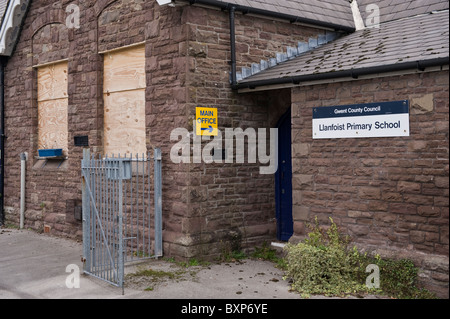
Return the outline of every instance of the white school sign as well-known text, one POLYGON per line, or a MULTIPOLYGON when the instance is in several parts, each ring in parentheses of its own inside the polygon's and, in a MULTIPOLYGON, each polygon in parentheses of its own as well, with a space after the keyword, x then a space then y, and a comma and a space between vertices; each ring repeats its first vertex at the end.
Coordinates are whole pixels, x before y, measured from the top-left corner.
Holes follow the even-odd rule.
POLYGON ((410 136, 409 109, 409 101, 402 101, 348 105, 344 106, 322 107, 313 108, 313 139, 361 138, 384 137, 405 137, 410 136))

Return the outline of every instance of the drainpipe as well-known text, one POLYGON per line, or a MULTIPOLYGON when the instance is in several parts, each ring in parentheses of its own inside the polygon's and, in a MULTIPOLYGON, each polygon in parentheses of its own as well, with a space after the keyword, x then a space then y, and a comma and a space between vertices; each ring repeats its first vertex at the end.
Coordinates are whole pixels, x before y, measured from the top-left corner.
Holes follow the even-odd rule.
POLYGON ((6 58, 0 56, 0 226, 4 225, 4 218, 5 220, 4 211, 4 179, 5 151, 4 153, 5 147, 5 138, 6 140, 5 131, 5 116, 4 93, 4 67, 6 63, 6 58))
POLYGON ((25 199, 26 179, 26 163, 28 155, 26 152, 20 154, 21 164, 21 181, 20 202, 20 229, 24 229, 24 224, 25 204, 25 199))
POLYGON ((237 86, 237 80, 236 55, 236 42, 235 37, 236 39, 235 32, 235 16, 236 8, 235 6, 231 6, 229 10, 230 30, 231 53, 231 85, 234 90, 237 86))

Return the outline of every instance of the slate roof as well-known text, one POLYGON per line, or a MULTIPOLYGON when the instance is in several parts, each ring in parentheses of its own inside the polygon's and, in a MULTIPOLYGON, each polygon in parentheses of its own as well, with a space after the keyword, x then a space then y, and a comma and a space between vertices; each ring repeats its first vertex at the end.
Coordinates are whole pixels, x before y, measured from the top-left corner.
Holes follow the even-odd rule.
POLYGON ((238 83, 242 86, 250 83, 254 85, 265 81, 279 79, 300 78, 306 76, 350 70, 371 68, 383 65, 396 65, 402 63, 424 61, 439 58, 449 58, 449 11, 445 10, 437 13, 429 13, 382 23, 380 28, 368 28, 351 34, 324 45, 311 51, 304 53, 298 57, 244 79, 238 83))
POLYGON ((380 8, 380 21, 381 23, 414 16, 434 11, 439 11, 449 9, 449 0, 383 0, 379 1, 369 0, 357 0, 362 17, 365 22, 371 12, 367 12, 368 5, 375 4, 380 8))
POLYGON ((4 14, 5 13, 8 2, 8 0, 0 0, 0 26, 1 26, 4 14))
POLYGON ((265 0, 219 0, 218 2, 230 3, 247 7, 296 16, 316 21, 330 23, 350 28, 354 28, 354 22, 351 7, 348 0, 265 0))

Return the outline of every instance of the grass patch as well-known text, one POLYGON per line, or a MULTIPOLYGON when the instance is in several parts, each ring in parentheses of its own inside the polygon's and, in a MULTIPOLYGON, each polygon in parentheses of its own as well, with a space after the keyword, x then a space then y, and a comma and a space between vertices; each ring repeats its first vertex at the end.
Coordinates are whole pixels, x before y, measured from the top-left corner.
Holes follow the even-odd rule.
POLYGON ((234 262, 246 259, 248 258, 248 256, 245 252, 240 249, 232 249, 229 247, 224 247, 221 254, 217 259, 218 264, 219 263, 226 262, 234 262))
POLYGON ((161 279, 175 279, 177 276, 177 274, 172 272, 168 272, 159 270, 147 269, 142 269, 138 271, 135 273, 129 274, 126 276, 130 278, 137 277, 144 277, 148 278, 153 281, 157 281, 161 279))
POLYGON ((271 261, 276 263, 280 258, 277 255, 277 254, 276 250, 271 248, 267 242, 264 242, 262 246, 260 247, 256 247, 255 250, 251 255, 252 258, 256 258, 257 259, 271 261))
POLYGON ((237 262, 248 258, 248 256, 245 252, 241 251, 225 251, 227 252, 223 252, 215 261, 220 264, 220 263, 227 262, 237 262))
POLYGON ((277 251, 275 249, 271 248, 269 244, 265 241, 261 247, 256 247, 254 252, 249 256, 252 258, 263 260, 270 261, 276 264, 276 267, 280 269, 286 269, 286 263, 285 259, 279 256, 277 251))
POLYGON ((4 224, 4 225, 0 227, 1 228, 10 229, 14 229, 18 230, 21 228, 17 225, 11 224, 4 224))
POLYGON ((206 267, 211 263, 193 258, 185 262, 178 262, 173 258, 164 258, 165 261, 174 265, 167 266, 171 269, 170 271, 162 270, 157 270, 149 268, 145 268, 145 266, 141 266, 137 271, 126 276, 127 281, 131 287, 134 287, 138 289, 142 289, 145 291, 154 291, 155 287, 160 283, 170 281, 175 283, 181 281, 195 279, 196 276, 199 269, 193 269, 191 270, 188 268, 197 266, 202 267, 206 267))
POLYGON ((128 274, 126 276, 126 281, 129 285, 133 287, 137 287, 140 289, 144 289, 144 291, 153 291, 158 284, 167 281, 174 281, 183 280, 183 276, 186 274, 186 270, 182 269, 179 269, 175 271, 168 271, 142 268, 134 273, 128 274))
POLYGON ((176 262, 176 263, 178 266, 186 268, 199 266, 202 267, 206 267, 210 265, 210 262, 205 261, 201 261, 195 258, 191 258, 186 262, 176 262))
POLYGON ((177 262, 174 257, 170 258, 165 258, 165 261, 172 263, 180 267, 184 268, 195 267, 199 266, 200 267, 206 267, 210 266, 211 263, 207 261, 201 260, 195 259, 197 258, 192 258, 187 261, 183 261, 177 262))

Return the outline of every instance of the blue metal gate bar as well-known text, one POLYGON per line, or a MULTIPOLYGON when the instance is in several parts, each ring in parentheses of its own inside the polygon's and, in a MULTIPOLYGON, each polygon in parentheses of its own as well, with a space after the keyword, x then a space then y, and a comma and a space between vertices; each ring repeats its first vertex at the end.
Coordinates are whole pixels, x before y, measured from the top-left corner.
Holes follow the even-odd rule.
MULTIPOLYGON (((113 259, 109 245, 109 241, 105 235, 105 232, 102 226, 102 221, 99 215, 98 211, 96 207, 96 201, 92 194, 89 184, 90 183, 86 183, 87 191, 89 193, 90 201, 91 199, 91 204, 95 213, 96 220, 97 220, 100 231, 103 241, 103 243, 106 247, 106 249, 110 263, 111 266, 114 272, 114 278, 118 277, 117 274, 117 270, 115 266, 115 263, 113 259)), ((86 178, 85 174, 82 175, 86 178)), ((103 265, 103 263, 100 264, 103 265)))
POLYGON ((161 172, 161 149, 155 149, 154 156, 146 155, 125 157, 97 158, 91 157, 90 152, 87 148, 83 153, 82 168, 83 222, 83 256, 85 273, 115 285, 123 288, 125 262, 142 260, 161 257, 163 253, 162 244, 162 195, 161 172), (152 202, 151 192, 155 193, 152 202))

